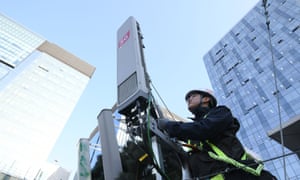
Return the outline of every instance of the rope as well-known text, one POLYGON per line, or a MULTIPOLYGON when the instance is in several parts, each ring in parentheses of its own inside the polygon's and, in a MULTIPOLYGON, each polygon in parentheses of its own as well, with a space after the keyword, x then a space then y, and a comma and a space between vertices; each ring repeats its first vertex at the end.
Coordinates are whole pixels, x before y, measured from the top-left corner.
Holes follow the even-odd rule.
MULTIPOLYGON (((282 150, 282 154, 285 155, 284 144, 283 133, 282 122, 280 105, 279 98, 279 93, 277 79, 276 67, 274 58, 274 54, 273 49, 271 36, 270 29, 270 25, 269 14, 267 10, 267 0, 263 0, 263 5, 265 13, 264 13, 266 20, 267 29, 268 33, 269 43, 272 60, 273 72, 274 76, 275 92, 275 97, 276 95, 278 113, 280 126, 280 138, 282 150)), ((287 177, 285 157, 285 156, 283 156, 283 165, 285 180, 287 177)))
POLYGON ((162 98, 157 90, 152 82, 150 83, 153 88, 161 101, 166 109, 168 113, 169 113, 173 120, 175 120, 175 118, 168 108, 166 104, 162 98))

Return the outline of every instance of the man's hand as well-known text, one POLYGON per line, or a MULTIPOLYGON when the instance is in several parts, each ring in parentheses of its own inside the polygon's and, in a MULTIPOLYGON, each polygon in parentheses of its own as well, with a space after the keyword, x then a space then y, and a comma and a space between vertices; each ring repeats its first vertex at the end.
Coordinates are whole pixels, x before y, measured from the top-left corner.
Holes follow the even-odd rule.
POLYGON ((157 119, 158 127, 159 129, 164 130, 165 130, 166 127, 168 122, 171 122, 167 119, 163 118, 159 119, 157 119))

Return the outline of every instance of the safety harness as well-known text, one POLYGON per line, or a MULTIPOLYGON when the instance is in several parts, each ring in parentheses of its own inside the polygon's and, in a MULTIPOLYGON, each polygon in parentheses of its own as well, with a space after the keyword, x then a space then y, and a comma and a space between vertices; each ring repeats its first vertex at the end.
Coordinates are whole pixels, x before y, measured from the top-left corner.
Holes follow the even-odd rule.
MULTIPOLYGON (((257 160, 246 152, 245 152, 241 158, 241 160, 253 160, 257 166, 256 168, 250 167, 249 166, 238 161, 228 156, 220 149, 215 145, 206 140, 207 145, 208 144, 212 151, 204 149, 203 147, 203 143, 201 141, 198 145, 194 144, 191 144, 191 142, 189 139, 188 144, 182 144, 185 146, 194 150, 203 151, 207 151, 208 155, 213 159, 224 162, 244 171, 252 174, 256 176, 260 176, 262 170, 264 166, 263 163, 257 160)), ((222 173, 220 173, 210 178, 210 180, 224 180, 224 177, 222 173)))

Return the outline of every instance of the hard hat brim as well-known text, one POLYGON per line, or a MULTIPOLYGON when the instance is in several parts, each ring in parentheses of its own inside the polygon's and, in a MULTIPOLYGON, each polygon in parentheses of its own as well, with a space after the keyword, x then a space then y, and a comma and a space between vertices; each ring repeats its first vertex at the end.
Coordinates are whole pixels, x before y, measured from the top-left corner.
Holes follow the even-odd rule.
POLYGON ((205 91, 201 90, 192 90, 190 91, 186 94, 185 99, 187 101, 189 97, 193 94, 199 94, 205 96, 207 96, 211 98, 213 103, 213 106, 216 106, 217 105, 217 101, 215 97, 211 94, 205 91))

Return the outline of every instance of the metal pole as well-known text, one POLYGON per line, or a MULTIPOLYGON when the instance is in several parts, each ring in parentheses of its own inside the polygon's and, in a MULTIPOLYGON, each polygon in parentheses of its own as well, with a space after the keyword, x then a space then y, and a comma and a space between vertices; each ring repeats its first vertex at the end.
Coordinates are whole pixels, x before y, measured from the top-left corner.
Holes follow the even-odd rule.
POLYGON ((105 179, 109 180, 114 179, 116 179, 122 171, 122 168, 120 154, 118 150, 118 145, 116 137, 116 133, 114 128, 114 124, 112 116, 112 112, 111 109, 103 109, 100 113, 97 118, 98 120, 98 127, 100 134, 101 141, 102 155, 104 175, 105 179))

